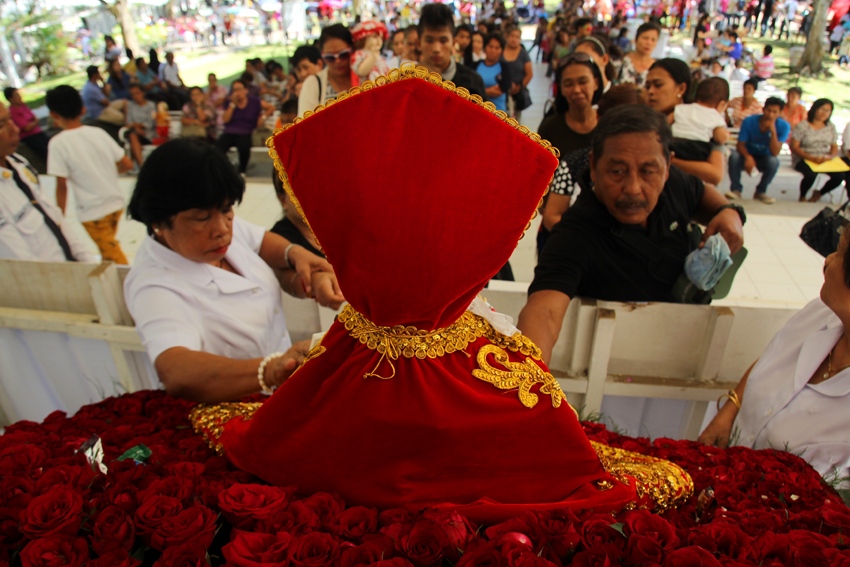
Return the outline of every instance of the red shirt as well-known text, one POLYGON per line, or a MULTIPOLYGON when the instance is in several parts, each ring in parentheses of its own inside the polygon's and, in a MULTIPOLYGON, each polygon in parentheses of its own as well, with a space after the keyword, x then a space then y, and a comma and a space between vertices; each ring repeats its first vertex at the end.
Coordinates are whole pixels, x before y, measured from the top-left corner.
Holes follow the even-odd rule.
POLYGON ((9 111, 13 122, 17 125, 20 130, 20 139, 42 132, 41 127, 37 125, 32 129, 26 132, 24 129, 35 117, 30 109, 27 105, 23 104, 18 106, 10 106, 9 111))

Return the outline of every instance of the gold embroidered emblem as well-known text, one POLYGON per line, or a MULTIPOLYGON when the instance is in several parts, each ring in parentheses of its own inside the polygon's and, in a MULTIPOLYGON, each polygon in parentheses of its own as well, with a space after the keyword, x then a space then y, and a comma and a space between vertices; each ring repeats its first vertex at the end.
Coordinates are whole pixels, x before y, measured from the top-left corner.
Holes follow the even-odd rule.
POLYGON ((541 394, 550 396, 553 408, 559 408, 562 402, 567 402, 566 398, 552 374, 544 371, 539 365, 529 358, 522 362, 510 362, 508 352, 493 344, 484 346, 478 351, 477 358, 479 369, 472 371, 473 376, 504 390, 518 389, 519 401, 528 408, 534 408, 537 404, 540 398, 530 390, 535 384, 541 384, 539 390, 541 394), (494 367, 488 361, 489 355, 493 355, 494 361, 508 370, 501 370, 494 367))
POLYGON ((26 167, 23 169, 24 175, 30 182, 34 183, 38 183, 38 180, 36 176, 26 167))

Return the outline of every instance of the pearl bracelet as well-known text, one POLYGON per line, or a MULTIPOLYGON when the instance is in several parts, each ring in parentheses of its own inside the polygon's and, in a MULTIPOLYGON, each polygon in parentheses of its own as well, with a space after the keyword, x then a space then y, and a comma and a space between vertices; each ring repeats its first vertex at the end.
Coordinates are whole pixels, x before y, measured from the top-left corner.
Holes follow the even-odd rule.
POLYGON ((265 357, 261 362, 259 366, 257 378, 263 392, 269 394, 273 393, 276 389, 276 386, 270 388, 266 383, 264 379, 264 372, 267 365, 270 361, 276 358, 282 357, 285 354, 280 352, 275 352, 265 357))

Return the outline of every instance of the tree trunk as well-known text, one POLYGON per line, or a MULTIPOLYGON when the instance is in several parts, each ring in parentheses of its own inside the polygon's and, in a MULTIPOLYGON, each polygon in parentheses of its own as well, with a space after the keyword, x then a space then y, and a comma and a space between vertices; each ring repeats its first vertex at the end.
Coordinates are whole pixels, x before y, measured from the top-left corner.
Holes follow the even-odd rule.
POLYGON ((133 53, 135 57, 143 56, 138 40, 133 19, 130 11, 129 0, 116 0, 114 4, 107 4, 102 0, 102 4, 106 4, 107 8, 117 19, 123 37, 124 47, 130 49, 133 53))
POLYGON ((15 88, 21 88, 23 84, 19 76, 18 71, 13 59, 11 50, 6 37, 6 28, 0 28, 0 56, 9 84, 15 88))
POLYGON ((826 27, 826 22, 827 14, 830 4, 825 0, 815 0, 812 2, 811 25, 805 50, 799 65, 795 70, 799 71, 806 67, 813 73, 819 72, 822 68, 822 59, 824 54, 823 43, 823 39, 826 27))

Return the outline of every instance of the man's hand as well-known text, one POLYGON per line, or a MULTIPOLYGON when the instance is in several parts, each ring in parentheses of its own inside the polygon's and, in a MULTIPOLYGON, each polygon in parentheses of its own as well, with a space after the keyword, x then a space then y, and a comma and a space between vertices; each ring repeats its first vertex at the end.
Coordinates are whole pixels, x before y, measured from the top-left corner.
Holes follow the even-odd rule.
POLYGON ((728 245, 732 255, 742 248, 744 240, 743 235, 743 228, 740 217, 737 211, 731 208, 727 208, 719 213, 710 221, 705 230, 701 241, 699 247, 702 248, 709 237, 717 233, 721 235, 728 245))
POLYGON ((304 360, 309 352, 310 342, 308 339, 294 344, 286 352, 283 356, 271 360, 267 366, 264 373, 264 380, 269 387, 280 387, 292 374, 304 360))
POLYGON ((331 272, 317 272, 312 275, 312 281, 314 293, 314 298, 319 305, 336 310, 341 306, 345 299, 340 289, 335 273, 331 272))
POLYGON ((753 171, 756 166, 756 163, 752 155, 746 155, 744 162, 744 169, 748 175, 752 175, 753 171))

